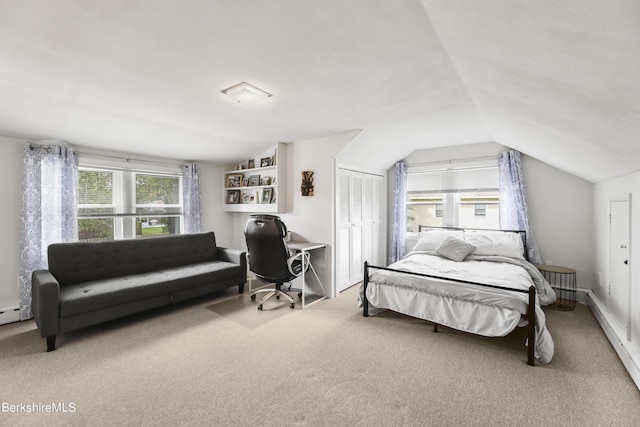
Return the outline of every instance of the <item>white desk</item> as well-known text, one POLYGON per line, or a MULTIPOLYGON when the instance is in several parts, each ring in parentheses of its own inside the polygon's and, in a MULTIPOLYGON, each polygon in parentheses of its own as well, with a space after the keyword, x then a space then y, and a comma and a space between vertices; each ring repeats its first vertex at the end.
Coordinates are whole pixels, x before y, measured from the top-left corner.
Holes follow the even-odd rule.
POLYGON ((301 290, 302 292, 302 310, 305 306, 313 304, 327 297, 326 289, 323 283, 328 278, 327 245, 323 243, 317 243, 297 241, 290 241, 286 243, 291 251, 299 251, 303 253, 302 260, 302 269, 303 273, 300 278, 302 282, 301 290), (322 281, 314 267, 314 262, 317 266, 322 261, 322 267, 320 270, 322 281), (306 258, 307 252, 309 255, 309 263, 308 267, 309 271, 307 271, 306 258), (307 273, 311 274, 313 280, 307 281, 306 277, 307 273), (318 250, 322 250, 322 258, 318 257, 318 250))

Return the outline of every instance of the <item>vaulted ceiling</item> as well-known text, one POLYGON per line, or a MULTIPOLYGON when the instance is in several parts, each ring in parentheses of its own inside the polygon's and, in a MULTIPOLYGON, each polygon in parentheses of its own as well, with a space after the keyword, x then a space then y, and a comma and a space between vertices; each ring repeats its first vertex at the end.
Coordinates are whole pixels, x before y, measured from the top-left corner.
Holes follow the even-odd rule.
POLYGON ((0 133, 34 139, 59 139, 84 146, 190 160, 231 162, 248 157, 277 141, 292 142, 362 129, 340 155, 383 169, 416 150, 491 141, 508 146, 594 183, 640 170, 640 3, 636 0, 391 0, 12 0, 0 2, 0 133), (224 88, 245 80, 274 94, 270 99, 252 106, 239 105, 221 93, 224 88))

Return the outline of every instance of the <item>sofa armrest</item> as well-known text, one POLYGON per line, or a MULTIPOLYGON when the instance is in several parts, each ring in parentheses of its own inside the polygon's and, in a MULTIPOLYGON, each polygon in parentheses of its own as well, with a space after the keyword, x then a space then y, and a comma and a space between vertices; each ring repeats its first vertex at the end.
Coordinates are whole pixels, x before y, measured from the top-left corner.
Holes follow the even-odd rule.
POLYGON ((41 337, 48 337, 57 335, 59 332, 59 325, 58 321, 59 315, 60 291, 60 285, 53 275, 47 270, 37 270, 32 273, 32 307, 34 318, 39 329, 41 337))
POLYGON ((247 271, 246 252, 237 249, 233 249, 222 247, 217 247, 218 253, 218 259, 240 265, 242 272, 244 278, 246 279, 247 271))

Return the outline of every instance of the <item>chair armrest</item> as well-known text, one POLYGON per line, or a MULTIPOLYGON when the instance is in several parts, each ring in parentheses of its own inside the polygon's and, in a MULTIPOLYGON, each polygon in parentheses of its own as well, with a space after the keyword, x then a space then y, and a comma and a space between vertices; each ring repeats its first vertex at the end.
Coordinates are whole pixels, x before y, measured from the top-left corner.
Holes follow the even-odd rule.
POLYGON ((247 277, 247 261, 246 252, 237 249, 233 249, 222 247, 217 247, 218 255, 218 259, 240 265, 242 271, 243 277, 247 277))
POLYGON ((287 260, 287 264, 289 272, 294 276, 297 277, 302 273, 302 258, 304 254, 304 264, 307 270, 309 265, 310 260, 310 256, 308 252, 300 251, 291 256, 287 260))
POLYGON ((60 289, 60 285, 53 275, 47 270, 37 270, 32 272, 32 307, 34 318, 39 329, 41 337, 48 337, 57 335, 59 332, 59 325, 58 321, 59 317, 60 289))

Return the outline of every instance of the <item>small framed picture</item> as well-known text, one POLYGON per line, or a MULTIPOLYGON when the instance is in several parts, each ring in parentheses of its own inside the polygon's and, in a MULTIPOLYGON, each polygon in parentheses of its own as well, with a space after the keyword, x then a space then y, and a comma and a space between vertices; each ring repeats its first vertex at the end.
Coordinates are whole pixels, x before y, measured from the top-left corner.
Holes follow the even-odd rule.
POLYGON ((248 186, 248 182, 249 180, 246 176, 242 181, 242 185, 243 187, 247 187, 248 186))
POLYGON ((226 178, 226 186, 227 188, 231 188, 240 187, 242 183, 243 175, 241 174, 228 174, 226 178))
POLYGON ((260 163, 260 167, 267 167, 271 165, 271 157, 264 157, 266 158, 261 158, 260 163))
POLYGON ((255 168, 255 160, 253 159, 249 159, 247 163, 247 167, 248 169, 252 169, 255 168))
POLYGON ((226 203, 229 204, 238 204, 240 201, 240 190, 228 190, 227 193, 226 203))
POLYGON ((273 189, 271 188, 266 188, 263 190, 261 203, 263 204, 267 204, 271 203, 273 194, 273 189))
POLYGON ((259 186, 260 184, 260 175, 252 175, 249 177, 249 181, 248 185, 251 186, 259 186))
POLYGON ((261 186, 265 186, 270 185, 271 181, 271 178, 269 177, 261 177, 260 184, 261 186))
POLYGON ((248 193, 243 193, 242 198, 242 203, 243 203, 247 204, 252 202, 253 196, 252 196, 248 193))

